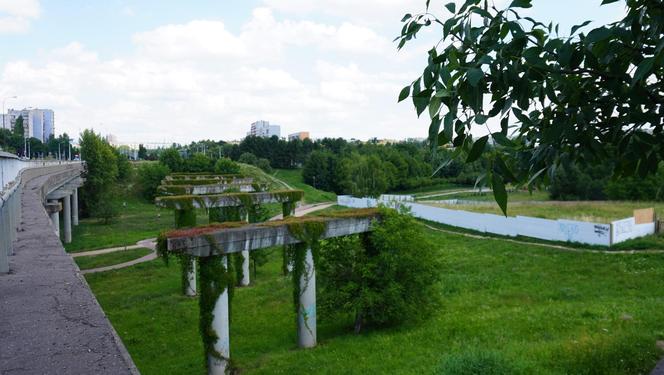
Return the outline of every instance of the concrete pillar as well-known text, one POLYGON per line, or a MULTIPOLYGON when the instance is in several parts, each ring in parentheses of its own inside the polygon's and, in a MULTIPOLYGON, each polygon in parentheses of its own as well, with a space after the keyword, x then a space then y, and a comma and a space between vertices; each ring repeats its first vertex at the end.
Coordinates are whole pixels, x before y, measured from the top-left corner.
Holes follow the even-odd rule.
POLYGON ((63 208, 63 217, 64 243, 71 243, 72 239, 71 212, 71 195, 66 195, 63 200, 64 201, 63 208))
POLYGON ((299 283, 300 290, 298 316, 297 324, 298 328, 298 345, 302 348, 310 348, 316 346, 316 284, 315 267, 313 259, 312 250, 308 248, 305 255, 303 271, 299 283))
POLYGON ((78 188, 74 188, 73 192, 72 201, 72 223, 75 227, 79 225, 79 221, 78 194, 78 188))
POLYGON ((246 250, 242 251, 242 279, 240 282, 240 286, 250 286, 250 253, 248 249, 249 247, 249 241, 246 241, 246 250))
MULTIPOLYGON (((184 287, 185 295, 192 297, 197 295, 196 274, 196 258, 190 256, 187 261, 191 263, 184 265, 183 263, 182 267, 187 267, 188 271, 187 275, 185 279, 186 284, 184 287)), ((194 227, 196 224, 196 213, 194 209, 189 209, 185 210, 175 210, 175 228, 183 228, 194 227)))
MULTIPOLYGON (((50 217, 52 225, 53 225, 55 234, 59 237, 60 235, 59 213, 58 211, 57 211, 50 213, 50 217)), ((58 204, 58 200, 51 200, 48 202, 58 204)))
POLYGON ((188 261, 190 262, 189 267, 189 271, 187 274, 187 283, 185 286, 185 294, 190 297, 193 297, 197 295, 196 280, 196 260, 194 257, 190 257, 188 261))
MULTIPOLYGON (((218 297, 216 301, 212 312, 213 318, 211 327, 217 337, 217 341, 213 345, 213 349, 217 355, 208 354, 207 358, 208 364, 208 375, 225 375, 228 367, 230 356, 229 310, 228 289, 228 285, 214 285, 212 282, 205 280, 200 281, 205 284, 203 288, 210 288, 213 290, 223 288, 223 292, 218 297)), ((201 266, 204 267, 208 264, 219 260, 214 258, 219 258, 223 265, 227 268, 227 256, 214 256, 201 259, 201 266)), ((208 295, 208 293, 203 293, 203 296, 208 295)))

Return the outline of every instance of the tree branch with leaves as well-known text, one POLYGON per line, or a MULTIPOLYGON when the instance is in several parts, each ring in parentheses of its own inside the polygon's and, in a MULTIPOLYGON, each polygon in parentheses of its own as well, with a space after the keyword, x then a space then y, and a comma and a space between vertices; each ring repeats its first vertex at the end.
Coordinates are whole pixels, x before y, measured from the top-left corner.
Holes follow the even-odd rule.
MULTIPOLYGON (((428 52, 427 64, 422 75, 400 91, 399 101, 411 98, 419 117, 427 109, 430 117, 429 138, 433 147, 453 145, 457 157, 465 156, 468 162, 478 159, 485 151, 490 140, 498 146, 489 150, 491 162, 479 181, 492 186, 495 198, 505 214, 507 210, 506 184, 531 187, 549 182, 563 162, 598 164, 606 160, 608 147, 617 151, 618 161, 612 169, 613 176, 645 176, 656 172, 660 160, 664 159, 664 87, 661 82, 664 72, 664 0, 626 0, 626 14, 622 20, 584 32, 590 21, 572 27, 568 34, 561 33, 558 25, 541 23, 530 17, 522 17, 519 10, 532 7, 532 0, 513 0, 506 9, 498 9, 489 0, 467 0, 458 7, 454 1, 439 7, 446 17, 436 16, 434 6, 427 0, 423 14, 405 14, 400 36, 395 39, 400 50, 426 28, 436 27, 441 39, 428 52), (500 123, 500 129, 481 137, 473 137, 470 130, 481 127, 488 130, 490 123, 500 123)), ((620 1, 604 0, 598 6, 620 1)))

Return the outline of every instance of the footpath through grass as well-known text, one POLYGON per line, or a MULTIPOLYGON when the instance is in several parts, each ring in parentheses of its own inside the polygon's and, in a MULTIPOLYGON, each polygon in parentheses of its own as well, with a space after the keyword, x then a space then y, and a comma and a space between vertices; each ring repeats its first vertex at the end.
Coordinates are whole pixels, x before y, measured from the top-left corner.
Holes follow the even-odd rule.
POLYGON ((293 188, 303 190, 305 194, 304 197, 304 202, 309 203, 336 202, 337 197, 335 193, 323 191, 304 183, 302 176, 302 169, 294 169, 290 170, 286 169, 276 169, 273 175, 276 178, 285 182, 293 188))
POLYGON ((140 258, 151 253, 152 250, 145 248, 139 248, 137 249, 125 250, 99 255, 78 257, 74 258, 80 269, 83 270, 102 267, 119 264, 140 258))
MULTIPOLYGON (((560 252, 502 241, 488 241, 433 231, 427 231, 437 245, 443 262, 441 291, 445 303, 439 311, 422 322, 401 327, 370 331, 358 336, 351 333, 352 318, 330 321, 319 316, 319 346, 309 350, 297 350, 291 281, 281 276, 278 252, 273 253, 268 264, 261 268, 253 286, 237 289, 232 303, 231 354, 234 364, 245 374, 368 373, 422 374, 435 373, 441 367, 454 368, 455 364, 477 361, 478 353, 487 353, 510 373, 533 374, 627 374, 648 373, 663 354, 656 346, 656 340, 664 340, 664 297, 661 286, 664 275, 664 254, 621 255, 560 252)), ((157 260, 125 269, 87 276, 88 282, 143 374, 204 374, 203 351, 198 332, 198 301, 181 296, 179 267, 174 261, 169 268, 157 260)))

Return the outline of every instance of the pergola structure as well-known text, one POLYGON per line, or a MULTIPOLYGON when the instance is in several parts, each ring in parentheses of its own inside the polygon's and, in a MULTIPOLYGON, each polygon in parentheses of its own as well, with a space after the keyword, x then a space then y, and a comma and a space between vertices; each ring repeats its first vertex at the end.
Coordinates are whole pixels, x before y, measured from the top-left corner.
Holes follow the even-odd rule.
MULTIPOLYGON (((195 209, 204 209, 208 210, 210 222, 239 221, 256 222, 256 209, 259 205, 269 203, 281 203, 284 218, 293 214, 296 202, 302 199, 304 193, 300 190, 287 190, 267 192, 206 194, 214 185, 180 185, 176 187, 187 186, 192 186, 190 192, 199 194, 177 195, 157 197, 155 202, 158 207, 169 208, 174 210, 176 228, 194 227, 196 223, 196 216, 195 209), (245 215, 241 215, 240 209, 245 210, 245 215)), ((185 295, 192 296, 197 295, 196 280, 196 262, 194 258, 183 259, 183 265, 187 274, 183 279, 183 287, 185 295)), ((242 264, 242 277, 239 284, 247 287, 250 283, 250 263, 249 250, 242 252, 243 259, 242 264)), ((210 177, 205 175, 194 175, 198 177, 210 177)), ((170 181, 188 181, 180 179, 170 181)), ((205 178, 195 181, 207 181, 205 178)), ((170 191, 178 191, 177 187, 170 191)))
POLYGON ((228 288, 232 287, 223 275, 227 271, 228 255, 239 252, 254 251, 274 246, 295 245, 297 253, 294 268, 301 271, 292 276, 299 277, 297 285, 299 298, 297 312, 298 345, 303 348, 315 347, 317 341, 316 330, 316 275, 313 249, 317 249, 319 240, 369 232, 373 220, 377 218, 379 212, 375 209, 364 209, 338 213, 328 216, 295 218, 291 217, 282 220, 255 224, 225 223, 187 229, 175 230, 165 234, 160 244, 169 252, 182 253, 199 259, 200 267, 201 300, 200 307, 201 331, 207 355, 208 374, 220 375, 226 372, 230 355, 229 314, 229 297, 228 288))

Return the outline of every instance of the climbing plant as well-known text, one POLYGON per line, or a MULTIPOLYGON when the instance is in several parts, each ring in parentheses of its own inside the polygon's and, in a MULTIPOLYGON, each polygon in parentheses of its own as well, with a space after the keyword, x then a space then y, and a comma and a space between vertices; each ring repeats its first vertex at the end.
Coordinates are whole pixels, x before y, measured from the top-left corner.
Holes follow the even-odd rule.
POLYGON ((300 308, 300 298, 301 294, 300 283, 300 279, 305 271, 305 261, 307 249, 311 249, 314 262, 315 265, 318 259, 319 249, 319 239, 324 234, 326 226, 325 221, 310 220, 300 220, 291 222, 287 224, 288 230, 290 234, 301 242, 292 246, 288 254, 291 258, 291 263, 293 266, 292 276, 293 288, 293 300, 295 311, 298 312, 300 308))

